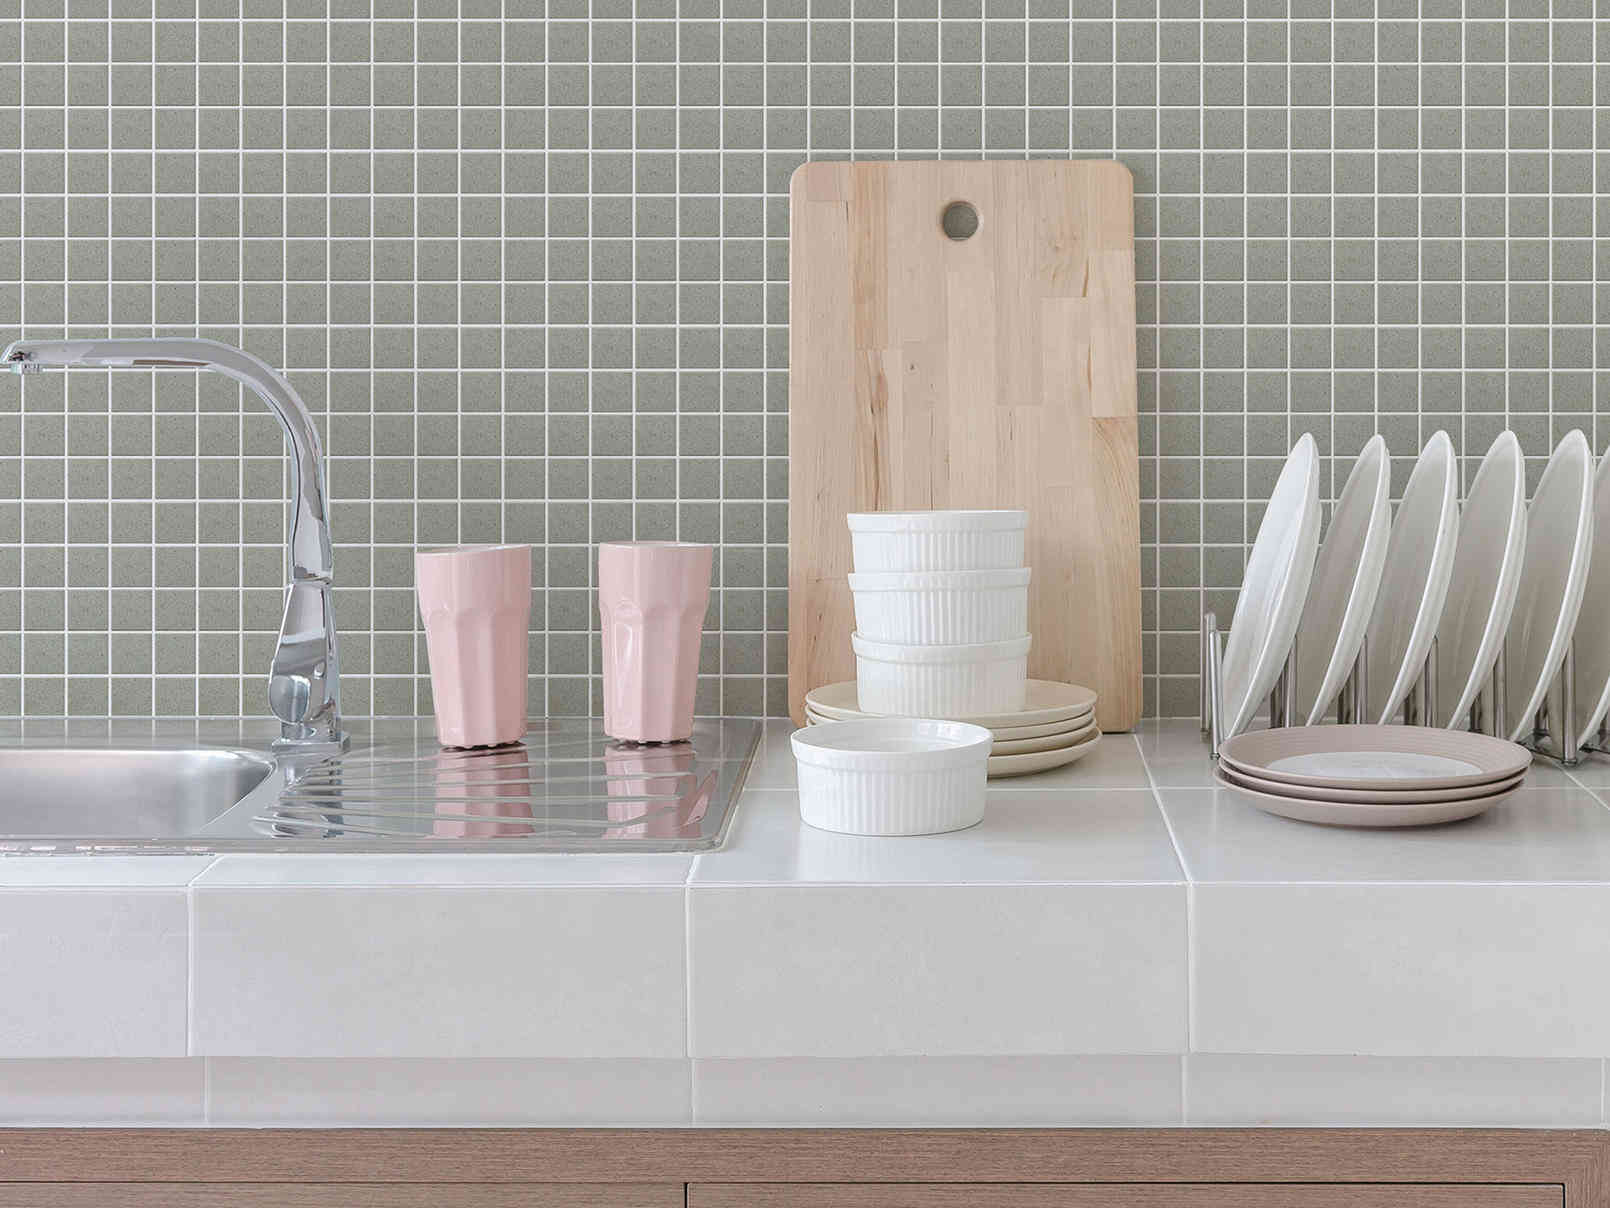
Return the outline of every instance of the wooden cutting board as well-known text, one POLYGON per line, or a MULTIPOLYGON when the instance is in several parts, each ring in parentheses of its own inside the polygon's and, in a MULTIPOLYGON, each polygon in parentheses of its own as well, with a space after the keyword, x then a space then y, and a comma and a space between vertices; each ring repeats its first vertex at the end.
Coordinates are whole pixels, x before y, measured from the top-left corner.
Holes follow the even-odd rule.
POLYGON ((854 677, 848 511, 1018 507, 1029 509, 1031 677, 1083 683, 1099 692, 1098 721, 1105 731, 1131 729, 1142 712, 1132 179, 1126 167, 1110 161, 901 162, 895 163, 812 163, 797 169, 791 185, 789 500, 789 699, 793 719, 803 724, 803 697, 810 688, 854 677))

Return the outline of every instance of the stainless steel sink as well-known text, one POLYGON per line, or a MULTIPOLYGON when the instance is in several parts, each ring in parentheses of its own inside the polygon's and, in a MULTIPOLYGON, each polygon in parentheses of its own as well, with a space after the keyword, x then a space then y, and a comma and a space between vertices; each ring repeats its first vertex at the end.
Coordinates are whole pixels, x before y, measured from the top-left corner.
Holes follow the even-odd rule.
POLYGON ((215 748, 27 747, 0 750, 0 829, 10 838, 53 836, 80 838, 192 835, 245 798, 276 769, 271 759, 241 751, 215 748))
POLYGON ((689 743, 638 746, 612 741, 594 720, 535 722, 523 743, 486 751, 444 751, 436 744, 429 722, 380 722, 341 753, 271 751, 271 735, 247 725, 93 722, 0 722, 0 853, 279 851, 537 851, 594 852, 710 850, 722 844, 761 732, 758 722, 701 718, 689 743))

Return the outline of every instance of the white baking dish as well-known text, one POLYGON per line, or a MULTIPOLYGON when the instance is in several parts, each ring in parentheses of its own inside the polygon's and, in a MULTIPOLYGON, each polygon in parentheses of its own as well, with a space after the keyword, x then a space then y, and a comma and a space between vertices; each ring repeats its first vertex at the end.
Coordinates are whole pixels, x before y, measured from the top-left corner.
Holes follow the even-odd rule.
POLYGON ((1006 570, 926 572, 853 573, 847 576, 854 600, 856 630, 869 640, 921 645, 970 644, 1001 641, 1026 635, 1030 568, 1006 570))
POLYGON ((855 632, 851 643, 856 657, 859 707, 869 713, 921 718, 947 718, 1015 712, 1023 708, 1027 676, 1027 655, 1032 641, 1027 635, 1001 642, 936 646, 875 642, 855 632))
POLYGON ((985 811, 987 766, 992 739, 989 730, 964 723, 908 719, 873 719, 825 723, 794 732, 791 742, 796 761, 800 812, 805 823, 822 829, 864 835, 914 835, 956 830, 979 823, 985 811))
POLYGON ((1018 510, 944 510, 940 511, 852 513, 847 515, 855 570, 863 573, 1013 569, 1023 566, 1027 511, 1018 510))

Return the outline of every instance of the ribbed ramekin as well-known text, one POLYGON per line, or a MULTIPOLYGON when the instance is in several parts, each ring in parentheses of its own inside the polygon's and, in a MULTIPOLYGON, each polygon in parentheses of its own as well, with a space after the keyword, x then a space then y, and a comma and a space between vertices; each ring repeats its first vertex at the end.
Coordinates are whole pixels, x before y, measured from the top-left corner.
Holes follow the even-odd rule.
POLYGON ((856 657, 859 707, 865 712, 911 718, 953 718, 1017 712, 1022 709, 1026 690, 1027 655, 1032 641, 1027 635, 1006 641, 963 645, 930 646, 874 642, 855 632, 851 642, 856 657))
POLYGON ((987 768, 992 739, 987 729, 962 723, 911 719, 874 719, 826 723, 794 732, 791 743, 796 760, 800 814, 805 823, 821 829, 865 835, 918 835, 961 829, 979 823, 985 811, 987 768))
POLYGON ((1017 569, 1023 566, 1027 512, 1020 510, 941 511, 852 513, 847 515, 855 570, 864 573, 1017 569))
POLYGON ((869 640, 921 645, 972 644, 1002 641, 1027 634, 1028 586, 1032 571, 1028 568, 1008 570, 925 572, 853 573, 847 576, 854 600, 856 630, 869 640))

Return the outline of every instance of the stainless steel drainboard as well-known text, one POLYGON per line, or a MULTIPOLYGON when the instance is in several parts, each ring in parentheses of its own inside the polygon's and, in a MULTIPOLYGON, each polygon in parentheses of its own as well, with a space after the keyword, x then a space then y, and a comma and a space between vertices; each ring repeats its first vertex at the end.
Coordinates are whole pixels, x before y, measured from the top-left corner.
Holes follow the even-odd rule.
POLYGON ((251 819, 261 834, 281 839, 368 840, 380 845, 446 842, 458 850, 476 841, 498 849, 677 851, 707 849, 720 845, 760 733, 757 722, 701 721, 690 743, 633 745, 608 739, 596 721, 551 722, 515 746, 472 750, 441 750, 433 741, 389 744, 328 759, 302 771, 251 819))
MULTIPOLYGON (((762 730, 759 722, 701 718, 687 743, 640 745, 612 741, 596 720, 565 719, 536 723, 521 744, 492 749, 442 750, 426 727, 377 725, 374 740, 357 739, 349 752, 322 758, 273 756, 241 751, 227 757, 259 769, 254 778, 229 780, 192 809, 168 808, 172 794, 162 793, 161 808, 130 812, 128 777, 86 777, 88 747, 42 752, 44 771, 60 779, 76 767, 81 797, 93 787, 97 798, 76 814, 63 813, 58 791, 43 792, 32 815, 18 814, 0 790, 0 851, 173 850, 196 851, 700 851, 721 846, 762 730)), ((225 752, 158 750, 148 759, 164 770, 225 752)), ((13 759, 30 752, 18 746, 13 759)))

